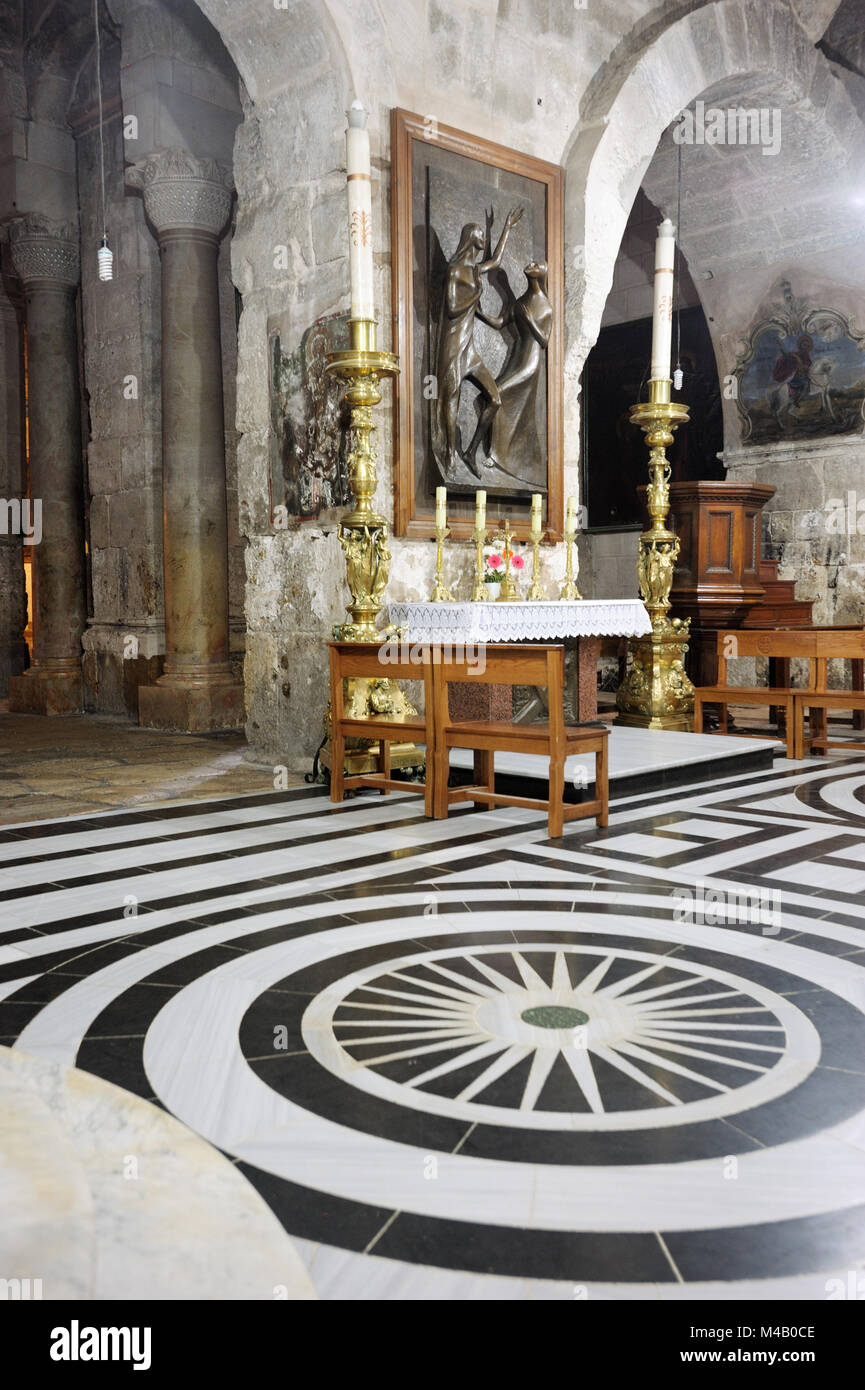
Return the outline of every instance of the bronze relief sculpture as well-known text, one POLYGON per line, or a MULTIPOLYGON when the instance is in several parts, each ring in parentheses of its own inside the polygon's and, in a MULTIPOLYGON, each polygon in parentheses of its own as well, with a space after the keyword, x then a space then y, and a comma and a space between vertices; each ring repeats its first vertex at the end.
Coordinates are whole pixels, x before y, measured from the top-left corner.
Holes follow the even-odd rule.
POLYGON ((502 267, 508 237, 524 213, 522 208, 510 209, 494 251, 486 255, 493 212, 488 213, 486 232, 479 223, 465 223, 456 249, 447 264, 437 318, 435 392, 430 403, 430 436, 433 459, 440 477, 447 485, 471 489, 477 480, 498 491, 524 492, 546 490, 538 475, 543 459, 537 416, 538 389, 554 319, 553 307, 547 295, 547 265, 544 261, 531 260, 523 270, 529 286, 518 300, 502 267), (495 377, 475 340, 476 319, 503 336, 508 346, 503 365, 495 377), (468 381, 475 389, 476 425, 468 446, 464 445, 459 419, 463 388, 468 381), (498 315, 481 307, 484 290, 492 277, 503 302, 498 315))

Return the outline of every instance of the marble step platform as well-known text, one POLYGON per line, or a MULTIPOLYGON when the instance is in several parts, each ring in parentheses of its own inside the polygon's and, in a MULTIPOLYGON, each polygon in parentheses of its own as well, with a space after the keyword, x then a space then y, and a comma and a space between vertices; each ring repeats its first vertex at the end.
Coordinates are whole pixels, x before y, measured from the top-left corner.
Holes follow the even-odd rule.
MULTIPOLYGON (((773 758, 783 752, 783 745, 777 740, 621 727, 613 725, 610 729, 609 752, 609 775, 612 795, 631 795, 638 792, 680 785, 693 779, 695 773, 711 778, 756 771, 772 766, 773 758)), ((548 760, 542 756, 502 752, 495 755, 496 775, 517 780, 548 780, 548 760)), ((565 770, 566 785, 591 785, 594 778, 594 756, 568 758, 565 770), (582 778, 579 770, 581 766, 587 771, 582 778)), ((471 769, 473 764, 471 750, 454 749, 451 755, 452 768, 471 769)))

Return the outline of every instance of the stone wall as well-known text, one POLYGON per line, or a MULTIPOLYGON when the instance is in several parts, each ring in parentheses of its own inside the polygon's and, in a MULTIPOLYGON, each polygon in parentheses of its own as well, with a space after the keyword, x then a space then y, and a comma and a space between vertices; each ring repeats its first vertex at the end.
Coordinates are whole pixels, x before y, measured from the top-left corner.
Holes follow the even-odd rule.
POLYGON ((7 504, 20 503, 24 493, 23 462, 23 358, 18 313, 0 282, 0 651, 0 698, 7 696, 9 676, 20 674, 29 662, 23 634, 27 619, 22 535, 12 530, 19 523, 7 504))
MULTIPOLYGON (((395 104, 566 165, 565 491, 579 492, 579 378, 614 283, 617 254, 634 200, 663 132, 682 107, 716 82, 758 69, 784 73, 792 91, 809 90, 824 59, 812 49, 834 7, 827 2, 805 7, 772 0, 759 12, 738 0, 680 10, 666 20, 641 3, 624 14, 619 7, 519 0, 468 7, 453 0, 403 0, 400 4, 295 2, 267 13, 219 0, 200 0, 237 64, 249 95, 234 151, 239 203, 232 257, 234 279, 243 297, 238 369, 238 472, 241 527, 247 539, 247 696, 250 757, 299 768, 307 766, 319 737, 327 687, 322 638, 344 614, 343 562, 331 525, 310 523, 290 530, 273 527, 269 508, 267 354, 268 328, 278 322, 285 351, 293 351, 315 319, 347 309, 348 268, 337 231, 342 214, 345 110, 356 94, 370 110, 380 345, 390 347, 389 111, 395 104), (288 248, 287 269, 277 269, 274 257, 277 246, 288 248), (280 55, 291 54, 291 82, 280 68, 280 55)), ((423 596, 430 591, 433 545, 394 538, 389 597, 423 596)), ((582 569, 584 592, 634 593, 634 537, 624 536, 593 582, 582 569)), ((379 509, 392 515, 390 387, 386 387, 379 420, 379 509)), ((450 549, 449 572, 465 586, 470 567, 467 547, 450 549)), ((562 555, 547 558, 548 569, 559 576, 562 555)))

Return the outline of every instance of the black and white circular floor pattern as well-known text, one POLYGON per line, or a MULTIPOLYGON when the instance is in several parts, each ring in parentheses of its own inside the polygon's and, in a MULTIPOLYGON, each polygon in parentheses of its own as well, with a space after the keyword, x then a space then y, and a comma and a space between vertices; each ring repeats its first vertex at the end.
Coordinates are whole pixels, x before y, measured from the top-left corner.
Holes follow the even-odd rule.
POLYGON ((620 886, 586 891, 544 886, 537 899, 492 906, 490 888, 441 889, 431 913, 429 893, 383 885, 380 898, 338 890, 309 907, 146 935, 87 978, 59 987, 19 1035, 20 1047, 65 1058, 158 1101, 238 1162, 294 1236, 414 1263, 530 1278, 639 1284, 779 1277, 852 1267, 865 1257, 865 995, 862 966, 842 957, 862 941, 849 916, 833 921, 786 908, 784 940, 752 928, 699 926, 675 920, 668 893, 620 886))

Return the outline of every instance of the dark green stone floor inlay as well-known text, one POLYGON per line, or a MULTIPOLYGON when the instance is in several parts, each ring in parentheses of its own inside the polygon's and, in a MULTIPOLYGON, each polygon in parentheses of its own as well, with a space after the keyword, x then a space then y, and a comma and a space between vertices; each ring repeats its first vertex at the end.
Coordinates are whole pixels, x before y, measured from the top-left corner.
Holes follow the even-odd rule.
POLYGON ((546 1005, 524 1010, 520 1016, 523 1022, 543 1028, 554 1029, 571 1029, 587 1023, 589 1019, 589 1015, 582 1011, 574 1008, 552 1005, 546 1005))

